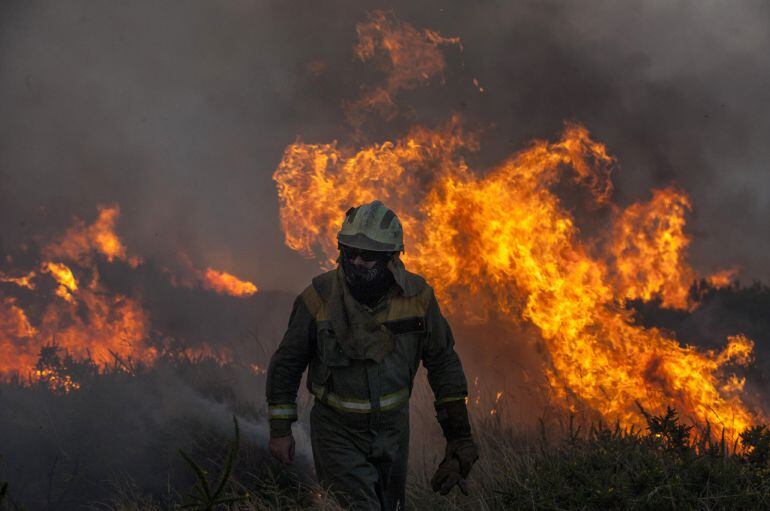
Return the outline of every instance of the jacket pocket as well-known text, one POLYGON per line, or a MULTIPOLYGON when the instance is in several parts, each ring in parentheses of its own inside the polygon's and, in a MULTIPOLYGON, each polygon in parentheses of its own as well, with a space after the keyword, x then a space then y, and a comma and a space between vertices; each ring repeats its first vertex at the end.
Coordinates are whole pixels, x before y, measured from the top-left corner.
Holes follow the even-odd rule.
POLYGON ((335 333, 330 326, 321 326, 318 330, 319 354, 324 364, 330 368, 337 367, 342 367, 349 366, 351 362, 350 359, 344 352, 339 344, 335 333))
MULTIPOLYGON (((323 386, 326 385, 332 371, 319 359, 313 359, 309 365, 308 374, 308 383, 314 385, 319 385, 323 386)), ((309 389, 312 385, 308 385, 309 389)))

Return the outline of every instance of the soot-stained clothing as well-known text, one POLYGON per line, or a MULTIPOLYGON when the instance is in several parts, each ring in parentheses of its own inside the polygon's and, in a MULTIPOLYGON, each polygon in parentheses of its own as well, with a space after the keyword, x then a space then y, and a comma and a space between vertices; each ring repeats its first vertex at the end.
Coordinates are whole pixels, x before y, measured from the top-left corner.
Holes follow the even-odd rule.
POLYGON ((466 398, 467 392, 466 378, 455 350, 451 328, 441 313, 432 288, 419 276, 406 271, 397 257, 389 264, 395 283, 381 301, 371 309, 357 302, 346 286, 342 269, 338 268, 316 277, 295 301, 286 333, 269 366, 267 381, 267 401, 272 437, 287 436, 297 415, 295 402, 302 374, 308 368, 307 386, 316 399, 310 418, 312 447, 317 474, 322 483, 345 495, 351 507, 365 509, 403 509, 409 435, 408 401, 416 372, 421 361, 428 371, 428 380, 438 404, 466 398))

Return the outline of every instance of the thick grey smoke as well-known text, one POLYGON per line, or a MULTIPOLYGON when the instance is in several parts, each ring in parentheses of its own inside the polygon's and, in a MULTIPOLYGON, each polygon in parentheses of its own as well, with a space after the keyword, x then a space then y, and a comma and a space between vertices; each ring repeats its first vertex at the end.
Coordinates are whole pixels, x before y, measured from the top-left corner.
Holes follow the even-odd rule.
MULTIPOLYGON (((448 64, 442 81, 400 94, 401 115, 389 122, 364 126, 371 141, 400 135, 411 122, 434 125, 459 112, 470 125, 483 128, 482 149, 473 164, 489 166, 534 138, 555 138, 565 118, 580 121, 619 159, 618 202, 646 199, 650 188, 677 183, 693 198, 693 261, 701 272, 739 265, 742 279, 770 280, 770 144, 770 4, 764 1, 535 1, 397 2, 148 0, 105 2, 94 0, 3 0, 0 4, 0 271, 23 243, 45 239, 69 226, 73 215, 92 221, 99 203, 119 203, 122 214, 117 226, 131 252, 149 260, 138 275, 104 267, 101 275, 111 288, 142 295, 156 328, 191 340, 215 342, 258 326, 265 361, 277 343, 292 297, 262 293, 243 303, 167 286, 159 268, 175 265, 180 253, 189 254, 196 268, 217 267, 254 282, 262 289, 299 291, 319 267, 284 247, 272 174, 286 146, 300 136, 308 142, 351 141, 342 102, 359 97, 362 84, 376 85, 382 78, 372 65, 354 61, 355 26, 372 9, 391 9, 404 21, 462 39, 463 50, 444 48, 448 64)), ((29 389, 3 388, 3 436, 16 439, 4 448, 0 479, 9 478, 14 489, 43 499, 29 504, 40 509, 53 502, 79 506, 73 494, 103 475, 131 474, 146 491, 161 493, 169 467, 183 469, 174 449, 194 443, 183 434, 192 422, 229 434, 229 407, 172 371, 161 368, 142 379, 122 380, 62 399, 29 389), (40 474, 61 474, 47 483, 40 474)), ((236 402, 262 406, 262 389, 215 371, 225 393, 233 393, 236 402)), ((685 338, 706 342, 712 325, 703 328, 698 312, 670 324, 685 338)), ((769 335, 750 318, 720 322, 719 340, 741 328, 763 340, 769 335)), ((264 423, 242 421, 245 440, 263 444, 264 423)), ((467 360, 479 367, 490 353, 470 353, 474 345, 466 341, 467 360)), ((517 360, 527 367, 535 348, 518 345, 517 360)), ((488 333, 468 327, 458 330, 465 341, 488 333)), ((429 405, 426 421, 438 435, 429 405)), ((522 333, 501 333, 517 340, 522 333)))
POLYGON ((625 202, 647 197, 648 188, 676 182, 693 196, 694 263, 703 271, 738 265, 744 278, 769 279, 767 255, 770 251, 768 175, 770 120, 770 7, 764 1, 532 2, 283 2, 179 0, 118 2, 34 0, 5 0, 0 8, 0 248, 7 253, 25 239, 67 226, 73 214, 92 219, 97 203, 118 202, 123 209, 119 227, 135 251, 162 261, 173 259, 180 249, 190 254, 197 266, 213 265, 255 281, 260 287, 298 291, 318 268, 283 246, 271 176, 285 146, 299 136, 309 141, 347 140, 349 130, 340 105, 380 78, 370 65, 354 61, 355 27, 369 9, 390 8, 404 21, 462 39, 464 52, 448 47, 445 82, 401 94, 406 113, 389 124, 371 127, 370 137, 396 136, 408 122, 436 123, 457 111, 470 123, 486 127, 479 165, 491 163, 535 137, 554 137, 567 117, 584 123, 619 158, 618 199, 625 202), (481 94, 472 82, 475 77, 486 90, 481 94))

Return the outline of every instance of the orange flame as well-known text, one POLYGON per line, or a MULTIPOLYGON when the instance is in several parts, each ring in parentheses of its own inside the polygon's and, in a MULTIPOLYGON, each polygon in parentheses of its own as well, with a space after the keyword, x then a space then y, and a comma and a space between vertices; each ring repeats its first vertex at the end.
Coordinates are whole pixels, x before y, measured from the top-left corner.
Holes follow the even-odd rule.
POLYGON ((685 214, 691 210, 691 204, 684 192, 674 188, 653 191, 653 197, 649 202, 633 204, 624 210, 615 223, 614 236, 611 252, 615 259, 614 269, 617 274, 616 288, 623 298, 649 300, 659 297, 663 306, 684 309, 690 307, 689 290, 696 277, 695 271, 690 267, 686 259, 686 252, 690 239, 685 233, 685 214))
POLYGON ((739 270, 736 268, 731 268, 729 269, 721 270, 714 273, 708 276, 707 280, 711 286, 718 288, 727 287, 734 281, 738 274, 739 270))
POLYGON ((451 173, 454 163, 447 158, 464 148, 472 150, 478 146, 474 136, 462 133, 458 118, 454 118, 440 133, 416 127, 405 139, 367 147, 356 153, 338 148, 336 144, 293 144, 286 148, 283 158, 273 177, 276 182, 280 204, 280 218, 287 246, 309 257, 319 253, 325 256, 327 265, 336 260, 336 235, 339 225, 339 219, 346 209, 346 205, 368 202, 378 198, 391 203, 405 205, 399 215, 408 235, 412 221, 408 213, 417 207, 418 190, 432 178, 429 172, 414 171, 428 163, 451 173))
POLYGON ((374 111, 386 119, 392 119, 397 113, 395 97, 399 91, 412 89, 429 83, 430 79, 444 71, 447 63, 439 47, 447 45, 456 45, 462 48, 459 38, 447 38, 430 29, 419 30, 407 23, 400 21, 392 12, 376 11, 368 14, 368 20, 357 25, 358 43, 354 49, 356 56, 363 62, 371 60, 381 52, 387 56, 382 65, 387 77, 384 85, 373 89, 363 94, 358 100, 347 105, 348 119, 354 127, 360 127, 363 122, 365 112, 374 111))
POLYGON ((204 277, 204 287, 216 291, 217 293, 240 297, 250 296, 257 292, 258 288, 251 282, 241 280, 234 276, 226 272, 213 269, 209 267, 206 269, 204 277))
POLYGON ((62 375, 58 370, 45 368, 47 369, 36 369, 33 374, 35 382, 40 382, 44 384, 50 389, 58 393, 68 393, 74 390, 78 390, 81 386, 79 382, 74 381, 71 375, 66 374, 62 375))
POLYGON ((617 216, 611 253, 592 254, 593 243, 580 238, 576 221, 551 188, 565 178, 588 189, 597 207, 608 203, 612 189, 609 175, 614 162, 603 145, 592 140, 584 127, 568 123, 559 142, 538 141, 484 174, 472 172, 460 153, 474 147, 473 138, 462 135, 456 121, 440 131, 417 129, 403 139, 365 147, 357 152, 339 149, 335 144, 310 145, 299 142, 288 147, 274 175, 281 208, 281 221, 287 245, 309 256, 318 256, 327 267, 336 257, 335 233, 347 207, 378 198, 397 211, 405 226, 407 266, 427 277, 451 314, 482 321, 493 311, 513 321, 529 321, 538 327, 548 354, 544 370, 554 394, 566 403, 580 403, 609 420, 642 427, 645 421, 637 412, 636 401, 657 413, 670 404, 695 420, 722 425, 732 437, 756 420, 725 373, 727 364, 746 362, 752 344, 742 336, 733 337, 721 354, 682 345, 667 333, 635 325, 622 305, 625 298, 658 296, 675 306, 686 306, 686 281, 694 275, 683 257, 687 242, 683 215, 690 205, 685 195, 673 189, 656 191, 650 204, 634 204, 617 216))
POLYGON ((43 266, 43 272, 50 272, 59 285, 56 294, 66 300, 71 302, 75 300, 71 293, 76 292, 78 288, 77 283, 73 274, 69 267, 60 263, 46 262, 43 266))
MULTIPOLYGON (((156 357, 156 353, 144 345, 149 332, 149 318, 137 300, 115 293, 110 293, 101 285, 95 263, 96 256, 103 256, 107 261, 122 260, 131 264, 137 260, 128 257, 124 246, 114 229, 119 210, 116 205, 100 208, 96 221, 91 226, 76 218, 75 225, 54 241, 41 249, 41 253, 47 260, 40 265, 42 274, 49 274, 58 284, 54 295, 64 298, 64 302, 52 299, 42 291, 36 292, 36 296, 43 304, 34 322, 30 321, 24 310, 12 299, 4 298, 0 315, 0 374, 7 375, 35 374, 40 381, 48 381, 53 388, 68 390, 77 389, 77 382, 67 381, 68 376, 52 374, 53 368, 35 368, 38 358, 44 347, 54 345, 60 346, 75 357, 89 357, 100 366, 114 363, 116 359, 150 361, 156 357), (78 275, 90 275, 87 286, 80 286, 72 268, 77 268, 78 275), (52 259, 63 259, 72 263, 56 262, 52 259)), ((32 279, 41 276, 29 271, 26 279, 15 283, 33 290, 37 289, 32 279)))
POLYGON ((136 258, 128 258, 126 248, 115 231, 115 224, 120 212, 119 206, 114 204, 107 206, 99 206, 98 218, 93 224, 86 226, 82 220, 75 218, 75 226, 69 229, 56 241, 48 245, 43 252, 43 256, 47 259, 66 259, 70 261, 84 263, 96 253, 103 255, 110 262, 116 260, 127 261, 134 267, 140 261, 136 258))
POLYGON ((19 307, 15 299, 10 297, 1 297, 0 302, 0 374, 19 367, 30 368, 34 366, 38 354, 36 348, 30 345, 29 340, 38 334, 37 329, 32 325, 23 309, 19 307))
MULTIPOLYGON (((0 276, 0 282, 8 282, 34 291, 35 305, 32 319, 15 298, 0 296, 0 377, 30 375, 31 381, 42 383, 54 391, 66 393, 80 388, 80 383, 61 371, 56 363, 43 362, 43 353, 61 349, 74 360, 88 358, 99 368, 114 366, 126 368, 137 362, 151 365, 168 346, 147 344, 150 331, 149 315, 135 298, 111 292, 101 283, 96 262, 101 258, 109 262, 120 261, 135 269, 142 262, 139 257, 129 256, 126 247, 115 230, 119 212, 117 205, 99 207, 98 216, 91 225, 75 218, 74 225, 50 243, 43 246, 40 252, 45 259, 39 266, 40 272, 31 271, 22 277, 0 276), (35 285, 43 275, 50 275, 58 284, 52 296, 47 295, 46 288, 35 285)), ((193 269, 190 262, 189 273, 206 288, 235 296, 248 296, 258 291, 251 282, 241 280, 228 273, 209 268, 204 272, 193 269)), ((221 362, 233 360, 226 348, 215 349, 204 343, 197 346, 183 347, 184 354, 193 358, 211 358, 221 362)))
POLYGON ((26 288, 30 290, 35 290, 35 284, 33 280, 36 276, 36 272, 32 271, 26 274, 19 277, 12 277, 4 274, 0 271, 0 282, 5 282, 12 283, 20 287, 26 288))

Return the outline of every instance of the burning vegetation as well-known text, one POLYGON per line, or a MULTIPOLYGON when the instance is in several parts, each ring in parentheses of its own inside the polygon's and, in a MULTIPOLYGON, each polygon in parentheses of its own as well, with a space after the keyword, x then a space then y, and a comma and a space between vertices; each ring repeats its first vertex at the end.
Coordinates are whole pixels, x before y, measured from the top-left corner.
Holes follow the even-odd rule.
POLYGON ((253 295, 258 289, 253 283, 241 280, 231 274, 211 268, 207 268, 204 274, 204 287, 223 294, 240 297, 253 295))
MULTIPOLYGON (((390 12, 375 11, 356 25, 355 59, 381 71, 383 80, 342 105, 352 130, 350 142, 296 142, 286 147, 274 173, 285 245, 329 269, 336 263, 338 225, 348 207, 380 199, 397 212, 404 226, 406 267, 428 278, 453 324, 532 328, 536 333, 540 357, 536 368, 546 383, 547 398, 570 423, 560 430, 565 442, 548 440, 545 424, 539 439, 517 437, 507 420, 509 399, 517 389, 498 388, 483 375, 474 377, 469 409, 484 452, 474 484, 478 499, 457 507, 484 504, 491 508, 623 508, 631 501, 649 506, 701 504, 738 496, 739 507, 763 509, 770 500, 766 476, 770 461, 770 434, 763 425, 768 413, 752 396, 745 368, 757 362, 755 348, 770 337, 770 291, 765 287, 739 288, 736 268, 701 276, 688 261, 687 215, 694 209, 687 192, 674 185, 651 190, 647 200, 625 205, 614 203, 612 177, 619 165, 611 151, 579 122, 568 121, 553 140, 534 140, 490 166, 475 164, 485 144, 483 131, 468 128, 460 115, 449 115, 443 124, 413 125, 400 136, 366 142, 364 127, 372 120, 392 121, 402 113, 396 99, 406 91, 443 83, 447 62, 444 50, 463 52, 461 40, 407 24, 390 12), (689 322, 715 310, 725 311, 714 330, 700 331, 689 322), (580 412, 593 421, 590 430, 573 427, 572 417, 580 412), (712 483, 722 492, 712 496, 712 483)), ((221 419, 238 412, 247 442, 244 469, 220 484, 243 506, 335 509, 326 492, 299 476, 272 473, 262 449, 267 434, 261 397, 270 346, 253 342, 265 357, 244 361, 226 346, 174 341, 175 318, 161 328, 151 313, 148 297, 113 289, 105 279, 104 265, 121 265, 133 278, 150 265, 140 255, 132 254, 118 234, 119 206, 99 205, 94 221, 76 219, 62 234, 7 256, 0 272, 0 369, 6 406, 25 418, 52 414, 55 441, 47 444, 31 436, 8 448, 15 460, 40 447, 27 496, 42 507, 81 506, 66 495, 95 487, 107 465, 123 475, 124 462, 142 490, 157 496, 169 491, 169 461, 181 442, 208 461, 222 437, 221 419), (92 460, 79 475, 81 437, 94 438, 92 460), (60 451, 78 452, 60 462, 70 471, 55 477, 60 451), (60 447, 58 426, 69 430, 60 447), (28 402, 46 404, 27 412, 28 402)), ((196 267, 186 254, 179 253, 179 272, 164 267, 151 275, 174 288, 230 297, 238 304, 263 295, 255 284, 221 269, 196 267)), ((449 505, 425 490, 417 469, 411 498, 425 508, 449 505)), ((412 424, 423 439, 432 435, 419 415, 412 424)), ((477 336, 478 349, 502 339, 477 336)), ((309 63, 312 74, 324 73, 325 62, 309 63)), ((497 358, 495 363, 510 371, 513 360, 497 358)), ((422 406, 432 398, 417 395, 412 406, 422 406)), ((0 426, 15 434, 15 419, 0 426)), ((228 476, 234 461, 234 448, 226 461, 228 476)), ((488 93, 474 77, 474 91, 488 93)), ((9 489, 0 483, 0 504, 9 489)), ((207 301, 191 315, 209 310, 207 301)), ((200 481, 205 472, 192 462, 200 481)))
POLYGON ((670 404, 698 422, 720 425, 733 437, 763 415, 750 411, 741 397, 742 383, 730 377, 729 365, 749 362, 753 341, 736 334, 721 352, 700 351, 660 330, 638 326, 624 304, 629 299, 659 299, 667 306, 689 308, 688 291, 697 275, 685 258, 689 239, 684 232, 684 215, 690 204, 685 194, 674 189, 655 190, 651 201, 622 208, 610 203, 612 158, 602 144, 594 141, 584 127, 570 122, 557 142, 539 141, 485 172, 471 170, 462 154, 477 150, 477 139, 461 132, 458 120, 436 131, 418 127, 402 139, 372 145, 357 151, 341 148, 334 144, 294 144, 288 147, 274 176, 280 193, 282 222, 288 246, 329 263, 336 255, 335 233, 347 207, 380 198, 401 215, 406 237, 405 264, 430 280, 444 306, 457 317, 482 322, 494 311, 512 322, 530 321, 538 327, 547 354, 543 366, 554 395, 571 408, 588 407, 607 421, 639 426, 644 422, 636 406, 637 401, 653 409, 670 404), (614 219, 611 235, 580 232, 577 220, 553 190, 561 183, 584 188, 592 210, 609 209, 614 219))
MULTIPOLYGON (((0 275, 0 373, 5 378, 47 382, 52 389, 68 392, 79 387, 69 376, 56 374, 58 365, 50 362, 64 357, 70 360, 88 360, 101 368, 114 365, 152 364, 167 346, 150 342, 152 326, 148 312, 138 298, 111 291, 102 283, 97 262, 122 263, 134 271, 143 263, 141 258, 128 255, 127 249, 116 232, 116 225, 120 212, 117 205, 99 206, 97 219, 89 225, 78 218, 62 235, 43 245, 39 252, 40 262, 33 268, 16 268, 11 257, 7 260, 11 269, 0 275)), ((217 293, 246 298, 257 292, 256 286, 223 271, 209 268, 200 273, 202 287, 217 293)), ((222 356, 222 350, 215 350, 206 343, 187 348, 194 355, 204 354, 222 356)))
MULTIPOLYGON (((687 261, 686 215, 692 207, 686 193, 674 187, 653 190, 651 200, 622 207, 612 203, 612 173, 617 163, 603 144, 593 139, 585 126, 568 121, 558 141, 536 140, 491 168, 472 169, 466 156, 479 150, 484 137, 464 131, 459 117, 436 129, 416 126, 402 138, 370 144, 357 150, 334 142, 317 144, 298 142, 288 146, 274 176, 279 193, 281 222, 288 246, 329 266, 336 258, 335 234, 347 208, 379 198, 398 212, 404 226, 407 267, 428 278, 449 314, 462 321, 485 322, 492 314, 512 323, 529 322, 537 327, 545 352, 542 368, 554 397, 569 410, 587 410, 604 420, 628 426, 644 426, 637 402, 657 413, 671 405, 696 422, 718 425, 732 438, 765 415, 749 408, 743 396, 744 381, 731 373, 731 367, 749 363, 754 343, 736 331, 722 351, 699 350, 658 329, 639 326, 627 306, 628 300, 659 300, 666 307, 690 309, 689 289, 698 276, 687 261), (580 195, 587 214, 608 214, 612 219, 610 230, 580 230, 580 219, 559 194, 580 195)), ((389 78, 387 88, 410 82, 444 68, 444 59, 435 44, 449 40, 393 23, 384 15, 376 15, 358 29, 358 51, 371 56, 378 40, 392 62, 392 72, 410 68, 414 80, 389 78), (397 58, 408 45, 410 60, 397 58)), ((711 276, 713 282, 724 283, 727 273, 711 276)))

